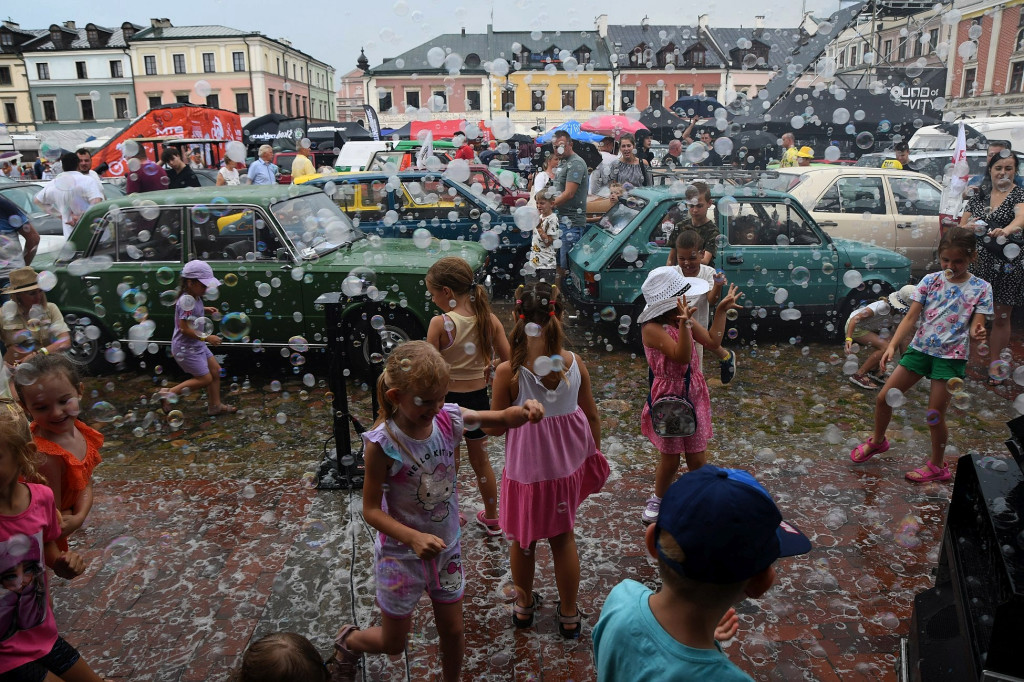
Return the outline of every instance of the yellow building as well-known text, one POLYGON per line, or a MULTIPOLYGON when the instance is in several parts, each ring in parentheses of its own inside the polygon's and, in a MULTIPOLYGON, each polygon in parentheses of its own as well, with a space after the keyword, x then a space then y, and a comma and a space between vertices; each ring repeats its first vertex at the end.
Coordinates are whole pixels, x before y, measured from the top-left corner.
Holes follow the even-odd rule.
POLYGON ((47 32, 23 30, 17 23, 7 20, 0 27, 0 123, 6 126, 9 133, 20 133, 35 131, 27 73, 24 59, 21 54, 21 46, 47 32))

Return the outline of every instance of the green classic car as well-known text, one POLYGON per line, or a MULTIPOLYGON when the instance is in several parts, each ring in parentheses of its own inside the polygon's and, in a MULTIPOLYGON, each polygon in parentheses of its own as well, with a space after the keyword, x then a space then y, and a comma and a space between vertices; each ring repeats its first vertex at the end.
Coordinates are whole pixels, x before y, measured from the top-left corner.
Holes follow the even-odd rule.
MULTIPOLYGON (((910 281, 910 260, 892 251, 860 242, 832 238, 817 225, 796 199, 785 193, 750 187, 717 187, 711 191, 719 231, 715 267, 743 291, 745 311, 755 325, 772 328, 785 326, 778 322, 794 323, 804 330, 821 329, 834 336, 849 313, 863 302, 875 300, 910 281)), ((666 265, 670 248, 666 242, 668 230, 686 213, 682 184, 633 189, 596 224, 590 228, 570 253, 570 273, 566 289, 578 311, 619 327, 619 333, 635 341, 639 327, 634 323, 644 304, 640 286, 653 268, 666 265)))
MULTIPOLYGON (((443 255, 462 256, 482 278, 488 254, 478 243, 437 241, 424 245, 409 239, 384 239, 362 233, 319 188, 238 186, 172 190, 132 195, 93 206, 83 215, 69 241, 75 248, 39 257, 33 266, 57 275, 47 297, 59 306, 73 332, 72 360, 97 370, 120 362, 128 352, 142 355, 169 344, 173 330, 174 306, 182 265, 193 257, 207 261, 224 285, 204 300, 220 312, 211 316, 212 332, 223 338, 222 348, 273 348, 287 354, 326 346, 325 311, 314 303, 321 293, 341 291, 351 298, 343 314, 368 329, 367 301, 376 302, 382 320, 372 319, 372 327, 382 335, 386 349, 406 339, 423 337, 433 309, 423 282, 427 269, 443 255)), ((361 372, 369 363, 367 344, 351 341, 352 372, 361 372)))

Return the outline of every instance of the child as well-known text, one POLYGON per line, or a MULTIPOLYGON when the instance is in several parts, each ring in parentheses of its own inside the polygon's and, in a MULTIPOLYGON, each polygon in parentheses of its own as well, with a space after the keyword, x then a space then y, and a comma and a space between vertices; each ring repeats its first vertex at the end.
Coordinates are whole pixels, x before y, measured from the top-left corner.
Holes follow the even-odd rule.
POLYGON ((4 401, 0 406, 0 677, 6 680, 37 680, 79 682, 102 682, 74 648, 58 635, 48 591, 48 578, 43 563, 62 578, 70 579, 84 572, 85 564, 80 554, 60 551, 55 542, 61 534, 59 516, 51 489, 39 483, 18 481, 20 476, 29 481, 39 480, 32 462, 37 451, 26 418, 14 403, 4 401))
POLYGON ((670 233, 667 241, 670 251, 666 265, 673 266, 677 264, 676 240, 680 232, 686 229, 696 230, 701 237, 704 247, 701 262, 714 268, 719 230, 717 223, 707 215, 712 203, 711 189, 705 182, 697 181, 687 188, 685 192, 685 203, 688 208, 688 215, 678 222, 670 233))
POLYGON ((917 286, 908 312, 892 337, 879 362, 882 367, 889 362, 905 338, 910 335, 923 311, 923 320, 908 348, 876 399, 873 435, 850 452, 850 459, 856 463, 862 463, 890 448, 885 433, 892 415, 892 409, 887 400, 890 391, 906 392, 924 376, 932 380, 928 408, 928 421, 931 437, 930 459, 925 465, 906 473, 905 477, 912 482, 945 481, 952 476, 944 461, 944 452, 948 437, 945 415, 951 395, 946 382, 955 378, 964 379, 970 337, 981 343, 986 337, 985 316, 993 313, 992 285, 968 272, 968 267, 977 257, 976 239, 972 231, 956 227, 948 230, 939 242, 938 255, 943 272, 927 274, 917 286))
POLYGON ((209 288, 217 288, 220 284, 209 265, 201 260, 191 260, 183 267, 177 300, 175 306, 175 322, 172 338, 171 349, 177 363, 191 378, 169 389, 161 389, 160 396, 164 412, 169 412, 171 403, 177 401, 179 394, 187 390, 207 388, 208 402, 208 414, 212 416, 237 412, 237 408, 221 403, 220 386, 221 367, 207 345, 219 346, 222 340, 217 336, 195 328, 195 321, 207 314, 217 313, 217 308, 203 306, 202 297, 209 288))
MULTIPOLYGON (((563 349, 565 338, 562 324, 563 306, 555 286, 542 283, 516 289, 515 324, 511 333, 512 358, 496 369, 491 408, 498 410, 543 399, 548 416, 543 422, 509 433, 506 439, 506 464, 502 479, 501 525, 511 543, 511 572, 517 595, 511 620, 517 628, 531 627, 540 600, 533 588, 537 539, 549 539, 560 601, 556 609, 559 632, 566 639, 578 638, 581 626, 577 601, 580 567, 574 532, 577 508, 588 496, 599 491, 609 475, 609 466, 600 451, 601 426, 587 370, 580 357, 563 349)), ((491 435, 501 435, 505 429, 491 430, 491 435)))
POLYGON ((555 283, 555 279, 557 264, 557 250, 553 243, 560 235, 558 217, 552 213, 555 194, 553 189, 548 188, 537 194, 536 199, 539 219, 533 233, 530 260, 534 270, 532 275, 528 277, 528 281, 543 281, 550 284, 555 283))
POLYGON ((638 319, 641 329, 641 337, 653 377, 648 404, 644 406, 641 418, 641 429, 661 454, 655 475, 654 492, 641 516, 645 524, 657 521, 661 499, 678 471, 680 453, 685 454, 688 470, 693 471, 705 464, 707 442, 713 436, 709 395, 693 341, 711 349, 718 348, 724 333, 726 311, 734 307, 739 294, 735 286, 730 286, 729 294, 719 301, 711 331, 691 318, 692 311, 684 296, 695 296, 708 291, 707 283, 700 279, 683 277, 678 268, 665 266, 653 269, 641 288, 647 304, 638 319), (693 405, 697 420, 697 430, 693 435, 685 437, 662 437, 655 432, 651 416, 651 404, 667 395, 685 395, 693 405))
POLYGON ((61 512, 61 533, 56 544, 61 551, 68 550, 68 539, 71 534, 81 528, 93 504, 92 471, 102 460, 99 453, 105 437, 77 418, 81 410, 80 403, 84 388, 76 369, 63 355, 46 355, 32 361, 38 376, 34 383, 16 386, 23 406, 32 419, 31 427, 37 451, 44 456, 37 469, 50 488, 61 512))
POLYGON ((542 419, 545 410, 536 400, 500 411, 473 412, 445 401, 450 369, 435 347, 424 341, 412 341, 399 345, 390 355, 377 385, 380 410, 375 428, 363 434, 365 466, 363 508, 364 520, 379 531, 375 544, 376 598, 382 612, 382 625, 362 631, 350 624, 341 629, 335 643, 335 655, 330 664, 336 678, 353 679, 361 653, 401 654, 405 649, 415 606, 426 589, 432 601, 442 656, 443 679, 452 682, 459 679, 465 647, 461 601, 464 587, 454 460, 454 451, 462 437, 464 425, 511 428, 542 419))
MULTIPOLYGON (((696 230, 686 229, 679 232, 675 244, 675 251, 677 255, 677 264, 684 277, 694 277, 705 280, 711 288, 708 293, 689 299, 689 303, 696 308, 695 320, 707 329, 709 326, 709 306, 717 304, 721 294, 721 288, 726 282, 724 274, 718 272, 710 266, 703 263, 706 256, 703 238, 696 230)), ((736 364, 735 353, 720 346, 713 350, 720 363, 720 377, 723 385, 727 385, 735 378, 736 364)), ((703 345, 697 348, 701 368, 703 360, 703 345)))
POLYGON ((329 682, 328 671, 319 653, 309 640, 302 636, 291 632, 277 632, 265 636, 253 643, 244 654, 240 670, 231 678, 232 682, 293 682, 298 679, 307 682, 329 682))
MULTIPOLYGON (((861 388, 874 389, 885 384, 885 367, 878 362, 889 342, 878 334, 884 329, 892 330, 900 321, 909 308, 916 286, 908 284, 888 296, 888 300, 883 299, 869 304, 854 311, 849 317, 844 328, 846 333, 844 351, 848 356, 851 352, 853 343, 869 344, 876 349, 850 378, 851 383, 861 388)), ((905 349, 905 344, 898 349, 902 353, 905 349)))
MULTIPOLYGON (((439 351, 450 367, 451 382, 444 400, 472 410, 487 410, 490 404, 487 390, 493 358, 496 354, 502 362, 509 358, 509 347, 502 324, 491 311, 486 293, 482 286, 474 282, 474 272, 465 260, 457 257, 446 257, 437 261, 427 272, 426 286, 434 302, 444 313, 431 319, 426 340, 439 351)), ((484 505, 476 514, 477 521, 489 536, 500 536, 496 478, 486 451, 486 435, 478 426, 465 431, 465 439, 470 461, 484 505)), ((459 464, 459 453, 456 447, 456 472, 459 464)))
POLYGON ((738 626, 732 605, 745 598, 757 599, 775 582, 774 562, 781 557, 805 554, 812 548, 807 537, 785 521, 768 492, 748 472, 707 466, 676 481, 667 491, 657 523, 647 527, 645 538, 647 551, 657 562, 662 585, 657 594, 631 579, 618 584, 609 594, 592 635, 598 680, 713 680, 720 682, 752 680, 725 657, 717 642, 731 638, 738 626))

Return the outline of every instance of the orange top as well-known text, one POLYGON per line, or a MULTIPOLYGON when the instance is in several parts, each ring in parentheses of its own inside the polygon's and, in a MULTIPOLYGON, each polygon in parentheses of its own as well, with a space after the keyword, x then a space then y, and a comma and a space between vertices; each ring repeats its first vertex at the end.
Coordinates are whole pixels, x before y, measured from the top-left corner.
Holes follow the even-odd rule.
POLYGON ((98 451, 104 441, 104 436, 81 421, 76 419, 75 426, 86 439, 86 454, 84 460, 79 461, 76 456, 55 443, 42 437, 37 434, 37 425, 32 422, 31 427, 38 451, 46 455, 60 458, 63 462, 62 498, 58 502, 58 509, 72 509, 80 493, 87 487, 94 469, 102 460, 98 451))

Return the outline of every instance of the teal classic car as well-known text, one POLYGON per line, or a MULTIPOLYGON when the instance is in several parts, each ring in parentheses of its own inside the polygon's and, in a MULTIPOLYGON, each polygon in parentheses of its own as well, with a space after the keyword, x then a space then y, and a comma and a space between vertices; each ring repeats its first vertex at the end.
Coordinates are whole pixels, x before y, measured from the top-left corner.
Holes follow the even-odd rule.
MULTIPOLYGON (((427 269, 443 255, 461 255, 482 278, 488 252, 477 243, 386 239, 364 234, 318 188, 238 186, 172 190, 132 195, 92 206, 81 218, 69 241, 74 247, 39 257, 32 265, 57 276, 47 297, 59 306, 73 332, 72 360, 99 369, 118 362, 128 354, 145 355, 169 344, 173 330, 174 308, 182 264, 196 257, 208 262, 223 285, 204 300, 220 312, 210 318, 210 331, 224 339, 221 348, 273 349, 288 355, 326 346, 325 312, 314 302, 321 293, 340 291, 352 298, 343 315, 380 333, 386 349, 408 338, 422 338, 434 309, 423 284, 427 269), (364 320, 370 300, 381 319, 364 320)), ((351 340, 352 371, 361 371, 369 363, 367 345, 351 340)))
MULTIPOLYGON (((744 292, 744 311, 758 327, 783 327, 780 322, 795 323, 807 331, 816 328, 831 336, 840 331, 846 315, 863 302, 874 300, 906 284, 910 277, 910 260, 894 251, 851 240, 833 239, 817 225, 795 198, 785 193, 749 187, 716 186, 711 192, 719 231, 715 267, 744 292)), ((665 239, 673 223, 685 215, 684 183, 634 189, 591 227, 571 252, 567 292, 579 312, 618 326, 620 334, 635 340, 638 330, 635 321, 644 304, 640 286, 653 268, 666 264, 670 248, 665 239)))

